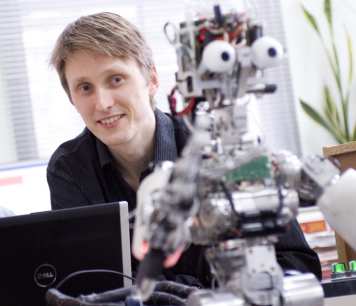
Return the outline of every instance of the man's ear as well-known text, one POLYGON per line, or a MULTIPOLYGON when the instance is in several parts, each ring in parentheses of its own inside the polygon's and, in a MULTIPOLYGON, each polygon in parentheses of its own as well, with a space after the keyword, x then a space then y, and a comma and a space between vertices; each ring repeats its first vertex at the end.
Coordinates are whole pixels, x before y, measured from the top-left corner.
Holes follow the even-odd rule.
POLYGON ((74 104, 71 96, 70 89, 68 87, 67 83, 63 83, 62 81, 62 85, 65 92, 71 104, 74 106, 74 104))
POLYGON ((69 93, 68 96, 70 102, 76 111, 79 113, 79 112, 76 105, 75 104, 72 99, 69 93))
POLYGON ((74 106, 73 100, 72 99, 70 95, 68 95, 69 100, 72 105, 74 106))
POLYGON ((157 71, 155 66, 154 65, 151 69, 149 78, 149 94, 152 98, 155 95, 158 89, 159 85, 159 81, 157 71))
POLYGON ((76 111, 76 112, 80 114, 76 104, 74 103, 72 99, 70 94, 68 94, 68 97, 70 102, 76 111))

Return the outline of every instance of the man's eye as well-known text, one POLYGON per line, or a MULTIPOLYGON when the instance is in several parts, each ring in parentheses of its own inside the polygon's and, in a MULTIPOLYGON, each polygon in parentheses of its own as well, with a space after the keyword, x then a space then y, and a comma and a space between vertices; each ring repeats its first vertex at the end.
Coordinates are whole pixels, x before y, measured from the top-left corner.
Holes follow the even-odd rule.
POLYGON ((122 77, 120 76, 116 76, 118 75, 114 76, 111 78, 111 81, 112 85, 117 85, 121 83, 122 81, 122 77))
POLYGON ((80 91, 84 93, 88 93, 91 89, 91 85, 87 83, 83 83, 85 84, 81 84, 79 87, 80 91))

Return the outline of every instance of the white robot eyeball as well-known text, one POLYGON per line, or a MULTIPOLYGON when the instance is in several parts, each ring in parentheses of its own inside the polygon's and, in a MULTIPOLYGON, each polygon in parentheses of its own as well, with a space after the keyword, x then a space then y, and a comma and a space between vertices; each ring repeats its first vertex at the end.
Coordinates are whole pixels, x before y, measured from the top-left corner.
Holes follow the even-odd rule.
POLYGON ((214 73, 223 73, 231 71, 235 63, 236 59, 236 53, 234 47, 226 41, 216 40, 211 42, 204 48, 201 62, 199 68, 199 72, 203 73, 207 71, 214 73))
POLYGON ((252 61, 256 66, 258 68, 262 69, 275 66, 279 63, 284 56, 284 51, 282 45, 278 41, 273 38, 267 36, 263 36, 254 42, 251 47, 251 51, 252 61))

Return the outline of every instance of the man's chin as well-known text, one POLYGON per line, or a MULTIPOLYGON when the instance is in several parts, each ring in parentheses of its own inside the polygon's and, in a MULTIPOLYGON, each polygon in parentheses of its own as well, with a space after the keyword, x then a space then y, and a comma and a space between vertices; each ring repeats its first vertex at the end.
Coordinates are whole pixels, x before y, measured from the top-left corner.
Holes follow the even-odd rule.
POLYGON ((127 144, 132 138, 132 133, 131 129, 119 127, 111 128, 107 128, 100 126, 95 126, 95 127, 91 129, 92 128, 88 127, 91 131, 96 137, 97 138, 106 145, 109 146, 115 146, 123 144, 127 144))
POLYGON ((124 135, 123 136, 120 132, 121 135, 116 134, 114 135, 98 137, 101 141, 102 142, 109 147, 115 147, 129 144, 132 139, 131 134, 130 136, 128 132, 124 135))

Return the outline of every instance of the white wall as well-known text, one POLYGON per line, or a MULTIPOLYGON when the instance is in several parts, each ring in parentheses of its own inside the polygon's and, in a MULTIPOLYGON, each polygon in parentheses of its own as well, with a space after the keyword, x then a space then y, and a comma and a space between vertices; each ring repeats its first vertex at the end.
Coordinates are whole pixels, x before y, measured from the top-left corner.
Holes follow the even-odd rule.
POLYGON ((8 162, 12 162, 16 160, 16 153, 15 140, 12 125, 10 121, 10 117, 8 113, 8 107, 5 88, 2 78, 1 69, 0 70, 0 164, 6 163, 8 162))
MULTIPOLYGON (((320 110, 322 103, 322 97, 321 93, 323 80, 330 83, 331 78, 331 74, 319 40, 317 36, 305 19, 299 3, 303 3, 319 20, 324 20, 320 25, 323 31, 327 29, 323 16, 322 0, 281 0, 287 40, 287 50, 290 61, 293 84, 295 90, 296 98, 301 97, 320 110)), ((347 75, 347 53, 345 49, 346 43, 343 27, 346 26, 351 34, 356 49, 356 21, 355 17, 356 11, 356 3, 351 0, 332 0, 334 10, 333 10, 337 36, 337 45, 342 53, 341 58, 345 72, 344 75, 347 75)), ((303 154, 322 153, 322 147, 326 145, 335 144, 335 141, 321 128, 309 119, 302 110, 297 99, 298 120, 300 130, 302 150, 303 154)), ((355 94, 353 94, 353 101, 355 101, 355 94)), ((352 116, 354 123, 356 116, 352 116)), ((356 90, 355 85, 353 88, 354 93, 356 90)), ((354 107, 356 103, 353 102, 354 107)))

